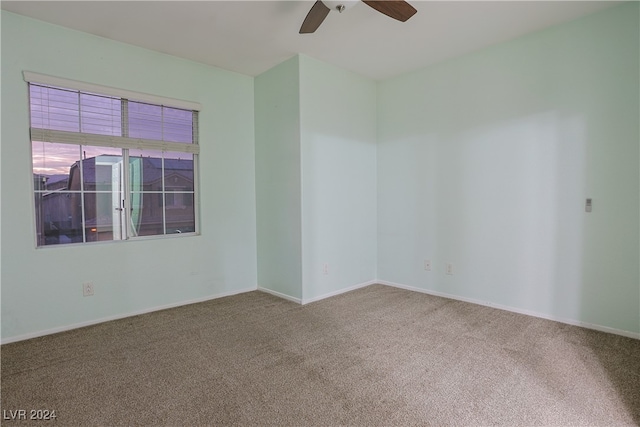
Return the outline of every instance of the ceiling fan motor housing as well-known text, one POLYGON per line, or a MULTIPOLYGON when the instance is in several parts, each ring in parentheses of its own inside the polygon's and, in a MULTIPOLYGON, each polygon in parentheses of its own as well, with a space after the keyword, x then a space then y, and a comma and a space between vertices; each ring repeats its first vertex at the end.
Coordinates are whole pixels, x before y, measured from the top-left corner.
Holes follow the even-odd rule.
POLYGON ((340 0, 336 1, 332 0, 321 0, 330 10, 337 10, 340 12, 347 10, 356 5, 361 0, 340 0))
MULTIPOLYGON (((304 20, 299 32, 301 34, 305 34, 314 33, 333 9, 341 12, 361 2, 358 0, 341 0, 337 1, 327 0, 316 0, 304 20)), ((405 0, 361 0, 370 7, 383 14, 398 21, 405 22, 418 11, 405 0)))

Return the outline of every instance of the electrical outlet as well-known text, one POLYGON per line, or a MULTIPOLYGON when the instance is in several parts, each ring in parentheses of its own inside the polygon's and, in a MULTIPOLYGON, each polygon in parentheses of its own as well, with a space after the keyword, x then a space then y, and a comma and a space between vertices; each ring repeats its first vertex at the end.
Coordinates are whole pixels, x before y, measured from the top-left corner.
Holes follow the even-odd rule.
POLYGON ((425 259, 424 262, 424 270, 427 271, 431 271, 431 260, 427 259, 425 259))
POLYGON ((83 292, 83 296, 85 297, 94 295, 94 284, 91 282, 84 282, 82 286, 83 292))
POLYGON ((329 268, 328 263, 323 263, 322 268, 322 272, 324 275, 328 275, 329 273, 329 268))
POLYGON ((453 275, 454 273, 454 267, 452 263, 446 263, 446 270, 445 270, 447 275, 453 275))

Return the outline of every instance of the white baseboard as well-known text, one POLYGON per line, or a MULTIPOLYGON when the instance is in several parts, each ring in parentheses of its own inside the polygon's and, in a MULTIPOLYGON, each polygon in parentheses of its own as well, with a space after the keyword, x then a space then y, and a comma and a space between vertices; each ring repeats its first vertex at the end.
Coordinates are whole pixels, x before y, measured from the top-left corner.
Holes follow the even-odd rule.
POLYGON ((325 294, 311 298, 307 299, 303 298, 298 298, 294 297, 266 288, 258 287, 258 290, 299 304, 303 305, 307 304, 338 295, 374 284, 378 283, 377 281, 373 280, 354 285, 346 288, 341 289, 325 294))
POLYGON ((325 299, 331 297, 336 296, 348 292, 378 283, 378 281, 374 280, 353 285, 347 288, 341 289, 325 294, 311 298, 307 299, 303 298, 302 301, 302 305, 307 304, 325 299))
POLYGON ((427 294, 476 304, 490 307, 512 312, 550 320, 566 324, 618 335, 636 339, 640 339, 640 333, 622 330, 575 320, 563 318, 533 311, 507 306, 486 301, 478 300, 426 289, 410 286, 388 281, 380 280, 376 283, 398 288, 427 294))
POLYGON ((471 303, 554 321, 636 339, 640 339, 640 333, 632 332, 574 320, 562 318, 546 314, 489 302, 421 288, 383 280, 373 280, 357 284, 349 287, 308 299, 297 298, 269 289, 258 287, 248 288, 230 291, 195 299, 140 310, 54 328, 16 336, 1 340, 0 344, 7 344, 93 325, 105 322, 148 313, 206 301, 258 290, 300 304, 307 304, 375 284, 380 284, 407 290, 471 303))
POLYGON ((300 304, 302 303, 300 298, 293 297, 267 288, 258 287, 257 290, 263 292, 276 296, 280 298, 300 304))
POLYGON ((110 321, 149 313, 162 310, 169 309, 191 304, 198 303, 220 298, 248 292, 255 291, 258 287, 254 287, 224 292, 200 298, 193 299, 149 308, 132 312, 119 314, 88 321, 63 326, 11 337, 6 339, 2 339, 1 344, 6 344, 58 333, 80 328, 110 321))

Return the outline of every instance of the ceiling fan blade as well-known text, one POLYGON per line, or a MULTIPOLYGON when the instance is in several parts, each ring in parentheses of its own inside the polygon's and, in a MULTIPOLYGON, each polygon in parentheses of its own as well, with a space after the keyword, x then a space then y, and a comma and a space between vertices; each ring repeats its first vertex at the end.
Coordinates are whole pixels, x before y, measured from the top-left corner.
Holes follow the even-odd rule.
POLYGON ((403 0, 361 0, 366 4, 376 10, 394 19, 404 22, 413 16, 418 11, 411 5, 403 0))
POLYGON ((317 0, 310 10, 305 19, 301 27, 299 32, 300 34, 311 33, 315 32, 324 20, 328 14, 329 14, 330 10, 321 0, 317 0))

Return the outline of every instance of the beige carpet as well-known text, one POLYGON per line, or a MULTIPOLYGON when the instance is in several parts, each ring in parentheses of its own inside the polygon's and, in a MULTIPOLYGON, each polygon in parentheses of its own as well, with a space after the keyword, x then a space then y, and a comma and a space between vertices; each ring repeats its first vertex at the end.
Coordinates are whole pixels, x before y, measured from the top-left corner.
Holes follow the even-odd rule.
POLYGON ((640 424, 640 341, 498 310, 379 285, 375 285, 302 307, 258 291, 106 323, 32 340, 5 345, 1 347, 3 419, 9 417, 9 411, 39 409, 56 410, 56 422, 3 421, 3 425, 73 426, 106 425, 268 425, 289 426, 382 425, 505 425, 608 426, 640 424))

